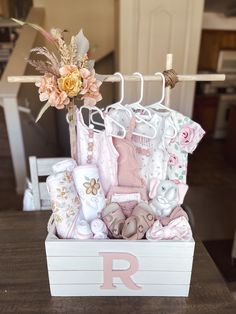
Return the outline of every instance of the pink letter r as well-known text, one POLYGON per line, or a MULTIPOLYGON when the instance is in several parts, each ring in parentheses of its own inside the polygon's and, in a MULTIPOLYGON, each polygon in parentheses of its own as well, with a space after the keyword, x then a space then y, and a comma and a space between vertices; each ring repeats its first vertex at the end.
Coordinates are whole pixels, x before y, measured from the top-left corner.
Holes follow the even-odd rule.
POLYGON ((135 283, 131 278, 132 275, 137 272, 138 268, 138 262, 137 258, 133 255, 128 253, 121 253, 108 252, 104 253, 99 253, 99 255, 103 257, 103 264, 104 282, 102 286, 100 287, 103 289, 113 289, 117 288, 113 283, 113 277, 119 277, 122 281, 124 285, 128 288, 133 290, 137 290, 141 289, 141 287, 135 284, 135 283), (113 270, 113 260, 115 259, 120 259, 127 260, 130 264, 129 268, 124 270, 113 270))

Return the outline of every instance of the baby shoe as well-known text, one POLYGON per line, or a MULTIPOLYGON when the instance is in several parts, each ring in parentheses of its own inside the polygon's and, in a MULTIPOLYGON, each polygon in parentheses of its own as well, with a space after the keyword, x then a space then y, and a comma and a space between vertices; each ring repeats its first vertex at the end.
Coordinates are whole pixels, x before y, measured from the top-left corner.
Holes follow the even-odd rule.
POLYGON ((107 237, 108 232, 107 228, 105 224, 102 220, 97 218, 92 221, 90 225, 92 231, 94 235, 94 239, 106 239, 107 237))
POLYGON ((149 228, 153 225, 154 221, 154 216, 155 216, 152 210, 148 204, 144 202, 140 202, 134 209, 131 216, 126 220, 122 231, 122 235, 124 239, 133 240, 138 240, 142 239, 149 228))
POLYGON ((75 238, 82 240, 91 239, 93 238, 93 234, 91 230, 90 226, 86 220, 79 220, 76 227, 74 239, 75 238))
POLYGON ((101 214, 102 218, 102 219, 105 223, 109 231, 110 235, 114 237, 115 238, 122 238, 122 231, 125 221, 125 217, 120 207, 117 203, 111 203, 103 209, 101 214))
POLYGON ((120 202, 118 203, 122 210, 122 211, 127 219, 129 217, 132 215, 133 210, 138 203, 137 201, 133 200, 134 201, 130 201, 120 202))

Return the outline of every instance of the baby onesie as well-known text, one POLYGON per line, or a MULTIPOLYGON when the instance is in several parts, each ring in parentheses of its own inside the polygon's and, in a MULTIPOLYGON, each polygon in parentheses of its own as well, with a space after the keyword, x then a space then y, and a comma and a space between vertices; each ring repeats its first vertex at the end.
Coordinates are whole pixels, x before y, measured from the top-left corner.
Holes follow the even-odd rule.
POLYGON ((136 154, 135 148, 131 140, 133 130, 135 127, 135 117, 132 117, 128 128, 126 132, 126 137, 123 139, 113 137, 113 143, 115 147, 119 154, 118 163, 118 186, 136 187, 140 187, 144 186, 144 182, 139 175, 139 166, 136 154))
POLYGON ((76 114, 77 118, 77 159, 79 165, 93 164, 97 165, 99 171, 99 175, 102 187, 105 194, 108 192, 111 186, 117 185, 117 160, 119 155, 114 146, 113 145, 112 138, 109 134, 109 117, 105 117, 104 124, 105 122, 105 130, 98 133, 94 132, 91 128, 84 126, 83 122, 83 118, 78 109, 76 114))
POLYGON ((188 154, 193 152, 202 138, 205 132, 198 123, 194 122, 189 118, 178 112, 172 111, 168 119, 166 119, 166 122, 164 134, 168 131, 165 131, 172 125, 176 128, 177 132, 175 137, 171 139, 171 140, 164 136, 165 142, 164 147, 165 145, 166 153, 165 161, 167 169, 166 179, 179 181, 186 184, 187 170, 188 154))
MULTIPOLYGON (((148 192, 149 192, 150 188, 150 182, 154 177, 158 180, 163 180, 166 176, 166 163, 164 163, 165 159, 165 148, 162 144, 162 137, 164 130, 165 125, 164 120, 165 117, 160 116, 156 113, 153 113, 152 118, 148 122, 153 125, 156 129, 157 133, 155 139, 150 139, 142 136, 132 135, 131 139, 136 151, 136 158, 138 162, 139 168, 139 174, 144 181, 148 192)), ((121 123, 127 130, 130 122, 130 118, 129 114, 125 111, 118 111, 112 110, 108 113, 110 113, 114 119, 120 123, 121 123)), ((153 128, 145 123, 141 122, 136 123, 135 132, 152 136, 153 132, 153 128)))
MULTIPOLYGON (((165 156, 165 151, 162 144, 162 137, 164 129, 164 118, 159 116, 155 113, 153 113, 152 118, 148 121, 151 125, 155 127, 157 132, 156 137, 153 139, 146 138, 141 136, 133 135, 132 140, 136 148, 138 158, 140 167, 139 172, 142 178, 144 178, 148 193, 150 190, 150 183, 153 178, 160 180, 164 178, 166 174, 166 170, 164 166, 165 156)), ((136 130, 139 133, 143 133, 151 136, 153 133, 153 129, 149 126, 144 123, 138 123, 136 130)))

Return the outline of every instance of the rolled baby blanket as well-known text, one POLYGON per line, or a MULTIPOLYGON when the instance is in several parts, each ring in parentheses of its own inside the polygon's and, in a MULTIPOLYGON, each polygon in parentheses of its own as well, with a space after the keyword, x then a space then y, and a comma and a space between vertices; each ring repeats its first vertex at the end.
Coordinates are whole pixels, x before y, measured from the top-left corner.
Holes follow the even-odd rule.
POLYGON ((64 171, 53 174, 48 177, 46 181, 48 192, 50 197, 52 210, 58 236, 61 238, 76 238, 75 230, 77 223, 81 218, 80 199, 78 195, 70 172, 64 171))
POLYGON ((75 160, 71 158, 67 158, 63 160, 54 164, 52 167, 53 173, 56 173, 66 171, 72 172, 72 171, 77 165, 75 160))
POLYGON ((98 169, 96 165, 92 165, 88 165, 78 166, 73 170, 73 177, 77 191, 80 197, 83 214, 86 221, 90 222, 94 219, 99 218, 102 210, 105 206, 105 198, 104 193, 101 186, 99 178, 99 173, 98 169))

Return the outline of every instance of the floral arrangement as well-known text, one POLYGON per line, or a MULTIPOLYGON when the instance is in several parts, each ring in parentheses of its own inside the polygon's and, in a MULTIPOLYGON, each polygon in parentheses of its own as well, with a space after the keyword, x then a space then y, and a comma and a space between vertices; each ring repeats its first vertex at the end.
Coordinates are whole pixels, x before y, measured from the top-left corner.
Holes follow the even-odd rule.
POLYGON ((36 24, 28 23, 13 19, 13 20, 21 25, 28 25, 41 32, 41 33, 52 45, 56 53, 50 51, 45 47, 37 47, 30 50, 37 55, 43 56, 47 60, 36 60, 30 59, 26 61, 37 70, 44 75, 41 80, 35 84, 38 88, 40 101, 47 103, 42 108, 36 120, 36 122, 40 119, 44 112, 51 106, 60 109, 68 108, 68 110, 73 106, 72 102, 76 97, 83 100, 85 105, 93 106, 102 99, 99 89, 103 81, 97 79, 94 68, 94 60, 88 60, 89 41, 84 35, 82 29, 76 36, 72 36, 70 42, 67 44, 64 38, 65 31, 57 28, 48 32, 36 24))

